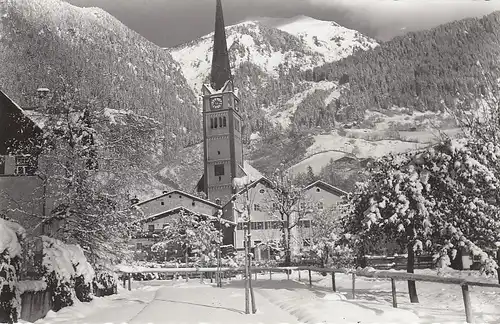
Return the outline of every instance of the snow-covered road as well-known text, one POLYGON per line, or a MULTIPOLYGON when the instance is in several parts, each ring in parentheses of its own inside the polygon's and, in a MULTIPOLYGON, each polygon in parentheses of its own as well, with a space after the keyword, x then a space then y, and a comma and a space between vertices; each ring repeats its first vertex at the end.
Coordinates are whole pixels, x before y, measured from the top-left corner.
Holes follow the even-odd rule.
MULTIPOLYGON (((168 281, 157 280, 138 282, 133 282, 132 291, 127 291, 121 288, 118 295, 95 299, 89 303, 82 303, 62 309, 58 313, 50 312, 46 318, 35 323, 44 324, 72 323, 79 324, 126 323, 130 324, 149 323, 312 323, 417 323, 421 324, 440 323, 465 323, 465 318, 460 286, 421 282, 417 284, 420 300, 419 304, 409 304, 406 282, 397 282, 398 308, 392 308, 390 281, 358 277, 356 285, 357 295, 354 301, 351 295, 351 280, 349 275, 337 274, 337 294, 331 290, 331 278, 313 274, 313 287, 309 288, 307 282, 307 273, 303 271, 301 283, 295 275, 289 281, 284 274, 273 274, 273 279, 269 280, 269 274, 260 274, 258 280, 254 282, 256 301, 258 313, 254 315, 244 315, 244 282, 238 279, 226 281, 221 289, 208 282, 200 283, 199 279, 168 281)), ((471 292, 473 316, 477 323, 500 323, 500 291, 496 289, 473 287, 471 292)), ((463 272, 464 276, 474 275, 463 272)))

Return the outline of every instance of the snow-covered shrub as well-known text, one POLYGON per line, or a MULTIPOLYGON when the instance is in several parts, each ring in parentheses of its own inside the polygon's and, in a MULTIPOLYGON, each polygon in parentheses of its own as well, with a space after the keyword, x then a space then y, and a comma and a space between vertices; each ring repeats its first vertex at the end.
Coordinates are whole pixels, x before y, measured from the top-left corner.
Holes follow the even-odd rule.
POLYGON ((48 288, 53 292, 52 297, 54 305, 54 310, 57 311, 64 307, 73 305, 75 297, 82 301, 88 301, 92 300, 92 284, 95 273, 93 269, 86 259, 81 248, 77 245, 65 244, 58 240, 44 236, 42 238, 44 255, 42 263, 44 270, 44 277, 47 282, 48 288))
POLYGON ((25 230, 17 223, 0 218, 0 322, 12 323, 17 322, 20 312, 21 303, 20 296, 20 292, 17 287, 18 279, 18 275, 20 267, 20 259, 21 249, 20 240, 24 239, 25 235, 25 230))
POLYGON ((99 291, 99 296, 108 296, 116 293, 118 285, 118 277, 116 273, 108 270, 103 269, 97 271, 93 283, 94 290, 95 292, 99 291))

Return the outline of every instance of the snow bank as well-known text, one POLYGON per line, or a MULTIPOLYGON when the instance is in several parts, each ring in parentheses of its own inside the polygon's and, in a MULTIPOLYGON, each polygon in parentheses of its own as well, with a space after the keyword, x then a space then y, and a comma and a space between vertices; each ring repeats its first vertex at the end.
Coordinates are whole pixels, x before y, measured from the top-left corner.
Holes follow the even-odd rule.
POLYGON ((26 232, 24 228, 17 223, 3 219, 0 219, 0 254, 4 253, 6 250, 11 258, 21 255, 22 249, 18 239, 24 239, 26 232))
POLYGON ((70 282, 71 279, 78 276, 83 275, 86 283, 91 282, 95 275, 93 268, 86 259, 80 246, 65 244, 58 240, 44 236, 42 236, 44 250, 43 265, 47 268, 47 272, 51 273, 53 271, 55 272, 57 279, 63 282, 70 282))
POLYGON ((29 280, 27 281, 21 281, 16 284, 18 290, 21 295, 25 292, 36 292, 43 291, 47 289, 47 283, 44 281, 40 280, 34 281, 29 280))

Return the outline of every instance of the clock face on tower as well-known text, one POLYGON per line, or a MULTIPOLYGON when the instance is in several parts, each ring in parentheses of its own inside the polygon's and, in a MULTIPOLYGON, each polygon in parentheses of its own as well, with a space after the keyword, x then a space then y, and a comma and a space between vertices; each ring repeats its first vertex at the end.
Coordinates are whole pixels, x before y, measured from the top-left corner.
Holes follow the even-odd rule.
POLYGON ((222 108, 222 104, 223 104, 222 98, 218 97, 211 99, 211 107, 213 110, 217 110, 222 108))

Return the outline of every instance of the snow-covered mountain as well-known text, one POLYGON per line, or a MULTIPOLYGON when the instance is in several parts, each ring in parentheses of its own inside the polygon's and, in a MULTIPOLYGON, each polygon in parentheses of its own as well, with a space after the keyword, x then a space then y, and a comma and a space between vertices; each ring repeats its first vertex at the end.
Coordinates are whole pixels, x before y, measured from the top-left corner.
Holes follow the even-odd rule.
MULTIPOLYGON (((240 67, 245 63, 251 63, 272 77, 279 78, 280 74, 287 73, 293 70, 302 71, 347 57, 357 50, 368 50, 378 45, 375 41, 353 30, 342 27, 334 22, 317 20, 306 16, 300 16, 289 20, 276 27, 270 27, 258 21, 246 21, 226 28, 228 48, 236 76, 240 67)), ((174 59, 180 63, 185 77, 194 92, 200 94, 202 83, 209 77, 212 55, 213 32, 196 40, 169 50, 174 59)))

